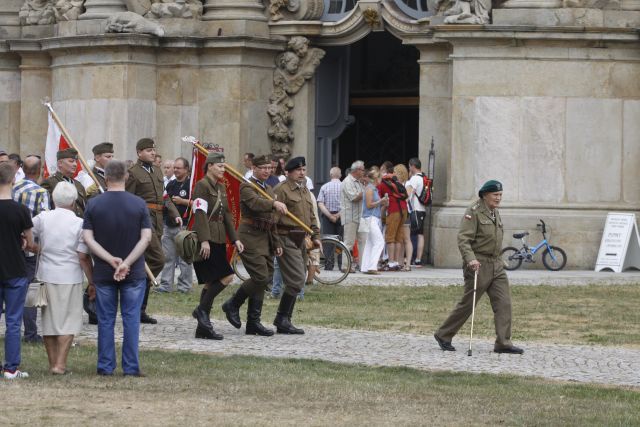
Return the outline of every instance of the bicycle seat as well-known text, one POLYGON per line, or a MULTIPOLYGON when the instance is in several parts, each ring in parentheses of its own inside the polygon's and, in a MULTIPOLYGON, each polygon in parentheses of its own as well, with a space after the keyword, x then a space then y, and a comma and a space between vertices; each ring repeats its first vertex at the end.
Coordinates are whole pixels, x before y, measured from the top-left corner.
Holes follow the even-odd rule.
POLYGON ((522 232, 524 233, 519 233, 513 234, 513 236, 514 238, 519 239, 529 235, 529 232, 522 232))

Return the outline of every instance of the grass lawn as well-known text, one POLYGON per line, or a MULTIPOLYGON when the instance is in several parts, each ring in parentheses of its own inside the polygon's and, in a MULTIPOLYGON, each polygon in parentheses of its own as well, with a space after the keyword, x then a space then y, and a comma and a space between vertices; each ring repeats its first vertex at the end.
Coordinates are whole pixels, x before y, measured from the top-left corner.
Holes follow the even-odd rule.
MULTIPOLYGON (((636 307, 640 297, 640 286, 634 285, 616 286, 603 286, 597 285, 556 287, 540 286, 512 286, 513 324, 513 338, 516 342, 536 340, 556 343, 640 346, 640 310, 636 307)), ((402 287, 357 286, 349 287, 315 285, 305 293, 305 300, 296 304, 294 323, 336 328, 397 331, 431 335, 446 317, 462 294, 462 286, 402 287)), ((198 301, 201 286, 189 294, 153 294, 150 299, 148 312, 188 317, 198 301)), ((474 334, 490 338, 494 336, 493 316, 487 296, 483 296, 478 306, 474 334)), ((236 290, 235 286, 220 294, 214 304, 213 318, 223 319, 220 305, 236 290)), ((266 299, 263 314, 264 323, 271 324, 279 301, 266 299)), ((243 307, 242 318, 247 318, 243 307)), ((467 324, 460 333, 466 333, 467 324)))
POLYGON ((140 354, 147 378, 99 377, 95 375, 96 351, 90 345, 72 348, 68 366, 74 373, 63 377, 47 375, 45 348, 37 345, 23 346, 23 365, 29 367, 31 378, 12 382, 0 380, 0 394, 3 408, 0 412, 0 425, 267 425, 566 425, 570 426, 601 425, 640 425, 640 391, 585 385, 565 384, 512 376, 425 372, 401 368, 373 368, 304 360, 279 360, 251 357, 225 357, 179 352, 145 351, 140 354))

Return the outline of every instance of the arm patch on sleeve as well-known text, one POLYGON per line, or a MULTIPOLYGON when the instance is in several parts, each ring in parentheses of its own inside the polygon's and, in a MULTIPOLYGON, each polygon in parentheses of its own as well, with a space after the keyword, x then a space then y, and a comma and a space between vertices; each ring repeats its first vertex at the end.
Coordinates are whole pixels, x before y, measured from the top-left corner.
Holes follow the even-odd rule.
POLYGON ((198 210, 201 210, 206 214, 208 210, 208 202, 205 200, 201 198, 196 198, 193 202, 193 208, 194 212, 198 210))

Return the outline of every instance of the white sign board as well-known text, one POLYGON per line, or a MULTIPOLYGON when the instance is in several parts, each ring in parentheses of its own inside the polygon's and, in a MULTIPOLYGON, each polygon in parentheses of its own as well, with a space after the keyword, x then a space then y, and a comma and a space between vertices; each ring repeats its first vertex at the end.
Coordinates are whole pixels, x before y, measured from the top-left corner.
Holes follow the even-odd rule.
POLYGON ((621 272, 629 268, 633 268, 640 269, 640 238, 637 227, 635 214, 629 213, 608 213, 604 230, 596 263, 595 271, 600 271, 604 269, 609 269, 615 272, 621 272))

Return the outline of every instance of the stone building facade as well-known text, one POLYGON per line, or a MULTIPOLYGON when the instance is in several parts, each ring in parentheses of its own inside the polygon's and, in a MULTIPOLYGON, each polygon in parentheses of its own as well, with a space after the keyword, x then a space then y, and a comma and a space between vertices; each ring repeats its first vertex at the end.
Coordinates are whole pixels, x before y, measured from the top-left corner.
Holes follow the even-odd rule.
POLYGON ((535 222, 542 217, 551 226, 553 242, 567 251, 570 267, 593 268, 607 211, 638 211, 640 196, 640 0, 509 0, 505 2, 448 0, 4 0, 0 5, 0 148, 23 154, 43 153, 48 117, 41 101, 47 97, 84 153, 100 141, 114 141, 118 158, 134 158, 136 140, 147 135, 155 138, 164 156, 188 155, 190 149, 179 138, 188 134, 223 147, 231 164, 239 164, 243 152, 301 154, 308 158, 311 174, 321 178, 329 161, 318 148, 316 108, 323 91, 317 91, 314 73, 331 47, 350 46, 372 33, 385 32, 418 51, 418 155, 425 162, 432 136, 437 150, 431 255, 435 266, 458 266, 461 261, 454 241, 458 223, 482 182, 493 177, 505 183, 502 214, 507 232, 504 244, 511 244, 510 232, 529 229, 535 239, 535 222))

